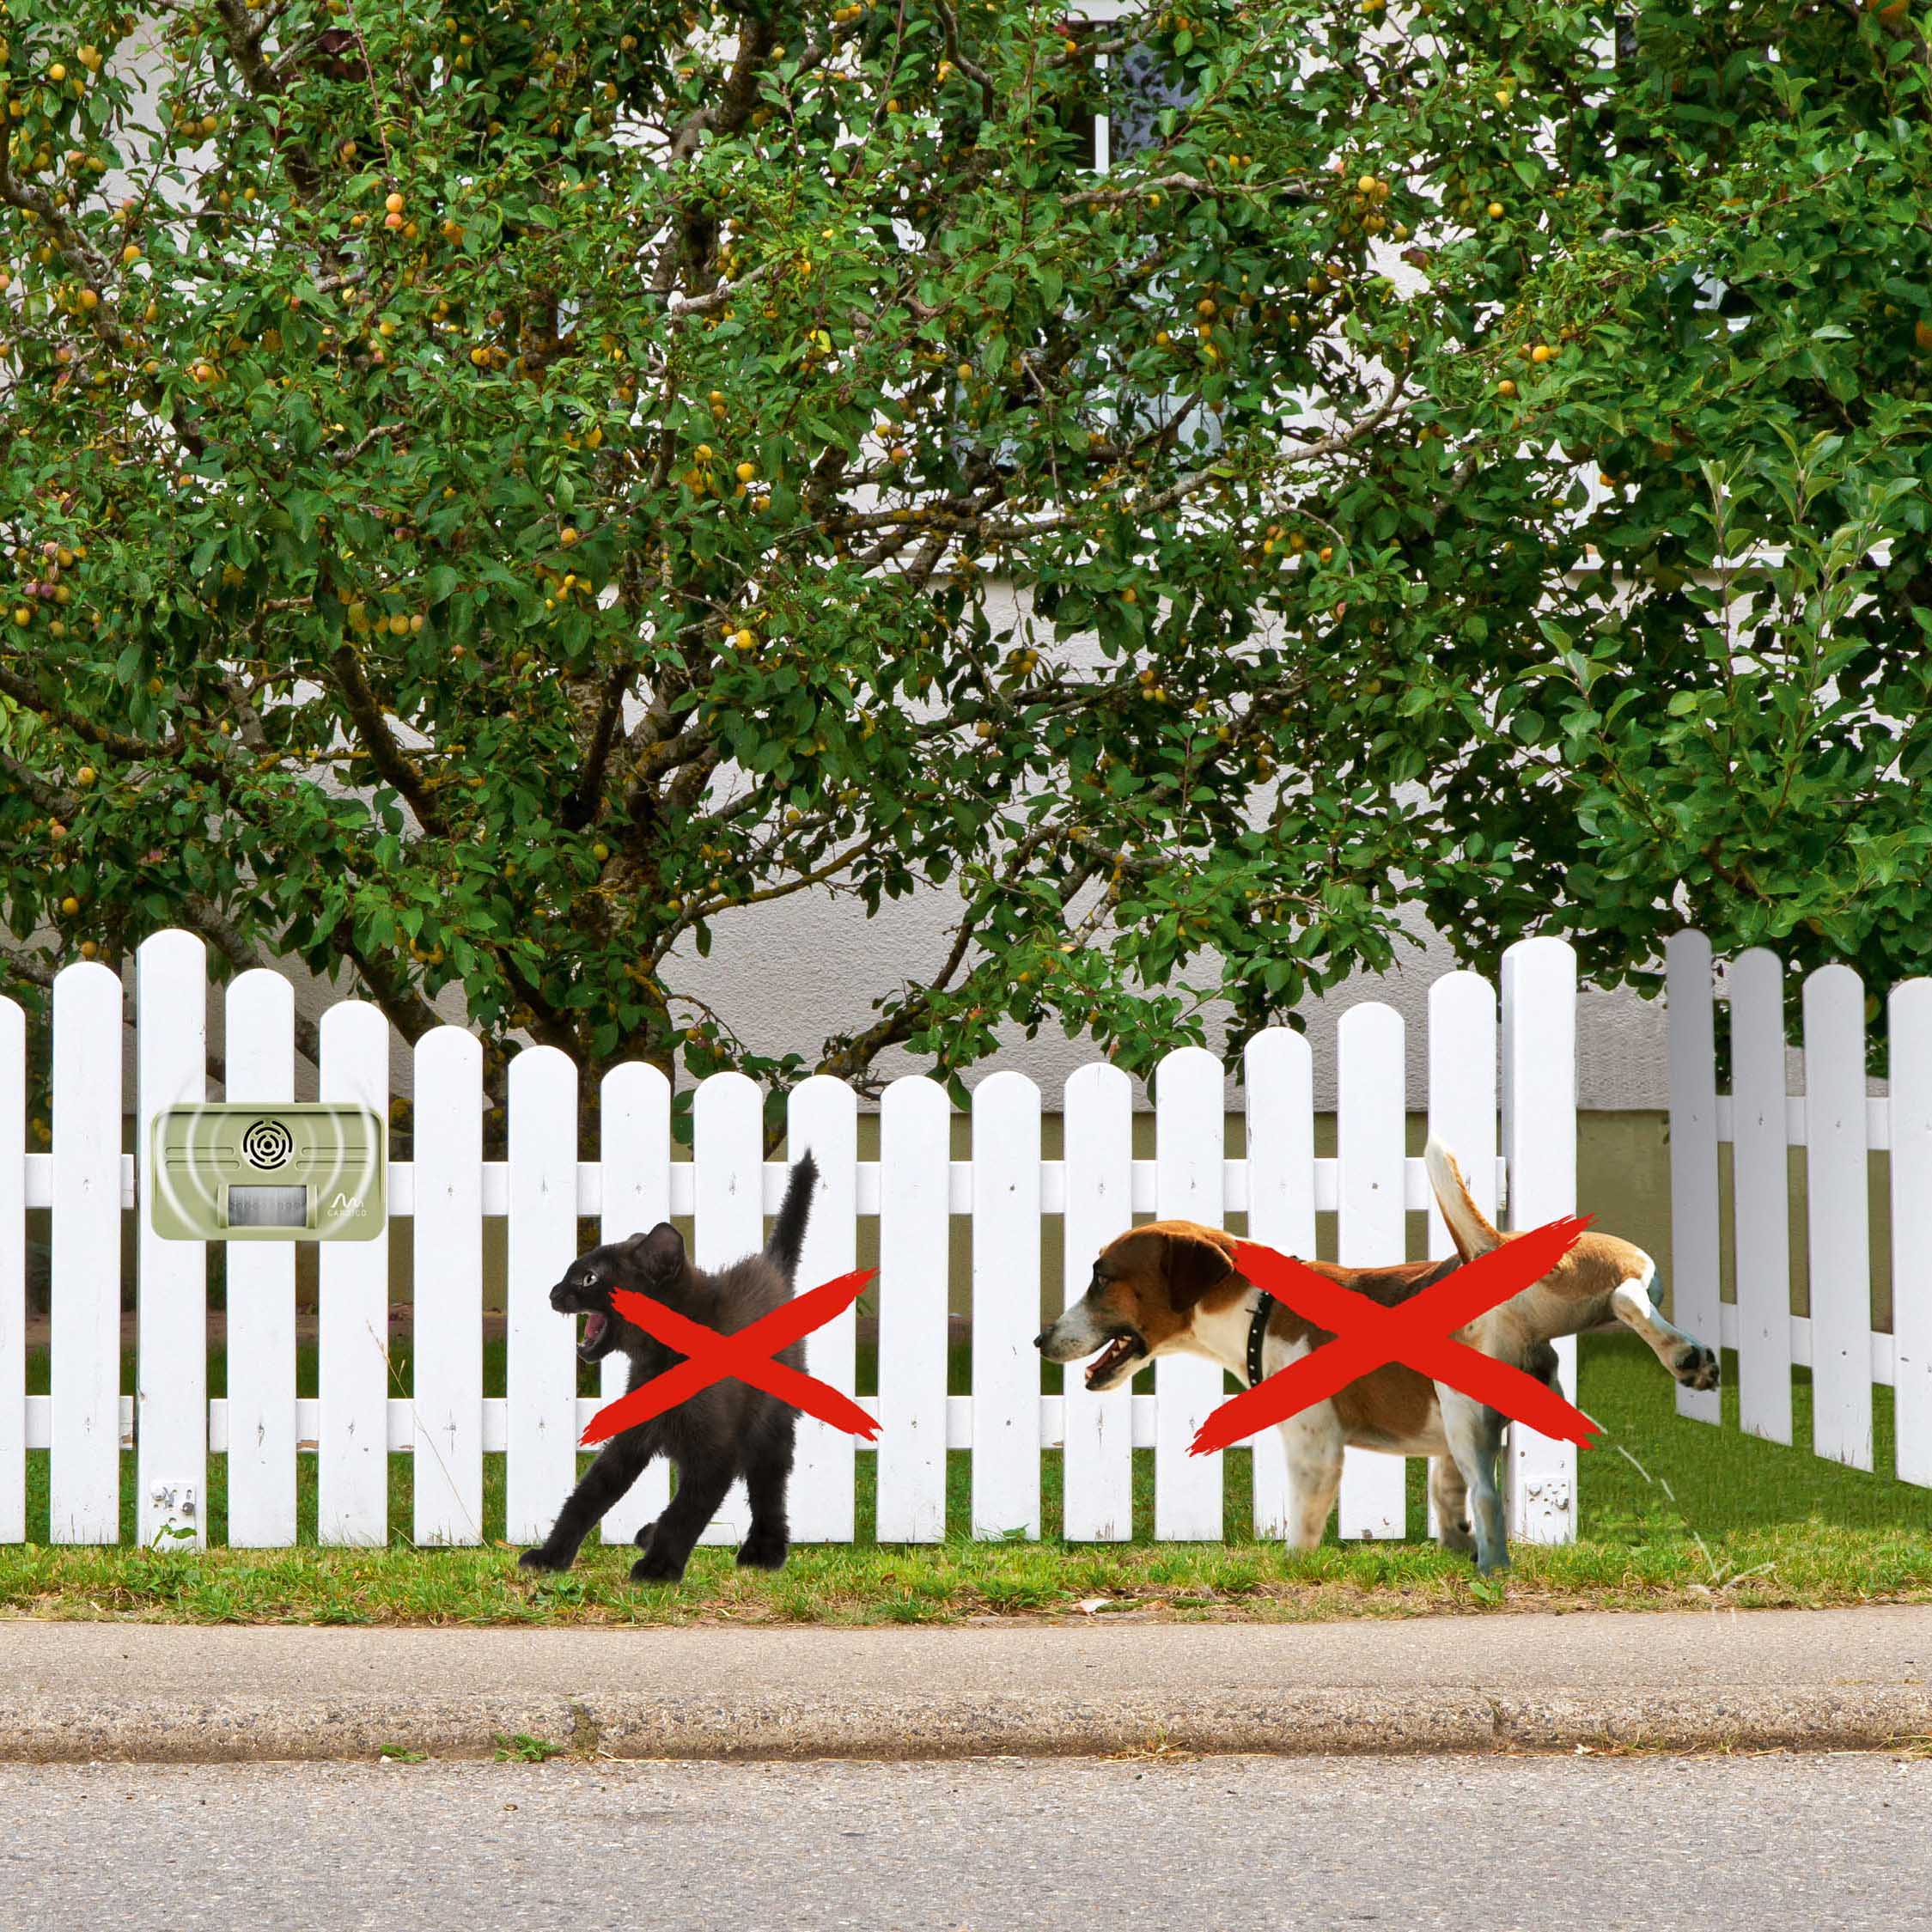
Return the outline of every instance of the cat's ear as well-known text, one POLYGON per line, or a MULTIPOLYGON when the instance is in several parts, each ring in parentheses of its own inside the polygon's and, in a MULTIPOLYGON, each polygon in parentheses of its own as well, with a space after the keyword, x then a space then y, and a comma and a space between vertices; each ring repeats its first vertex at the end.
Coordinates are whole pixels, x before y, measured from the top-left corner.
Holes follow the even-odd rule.
POLYGON ((622 1245, 627 1259, 642 1272, 655 1276, 680 1272, 686 1265, 686 1256, 683 1237, 671 1222, 662 1221, 649 1232, 634 1234, 622 1245))

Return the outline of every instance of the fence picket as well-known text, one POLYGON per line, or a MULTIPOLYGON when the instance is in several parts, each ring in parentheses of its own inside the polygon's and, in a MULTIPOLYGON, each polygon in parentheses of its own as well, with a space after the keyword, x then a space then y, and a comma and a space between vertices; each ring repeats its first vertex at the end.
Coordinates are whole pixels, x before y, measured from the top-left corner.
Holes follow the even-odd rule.
MULTIPOLYGON (((608 1246, 670 1220, 671 1088, 663 1071, 646 1063, 627 1063, 605 1075, 600 1092, 601 1194, 600 1241, 608 1246)), ((668 1464, 655 1457, 627 1493, 603 1516, 599 1534, 606 1545, 631 1544, 639 1530, 660 1515, 670 1495, 668 1464)), ((608 1404, 624 1394, 631 1362, 621 1351, 613 1351, 600 1363, 600 1401, 608 1404)))
POLYGON ((1902 1481, 1932 1486, 1932 978, 1910 979, 1893 989, 1889 1003, 1892 1185, 1890 1192, 1897 1474, 1902 1481))
MULTIPOLYGON (((1161 1220, 1183 1219, 1216 1228, 1224 1224, 1224 1070, 1216 1057, 1196 1046, 1171 1051, 1157 1065, 1154 1080, 1156 1154, 1155 1213, 1161 1220)), ((1219 1455, 1195 1457, 1189 1448, 1202 1423, 1224 1399, 1227 1374, 1216 1362, 1186 1356, 1169 1356, 1155 1364, 1155 1535, 1162 1540, 1218 1540, 1222 1535, 1224 1459, 1219 1455)))
MULTIPOLYGON (((1316 1255, 1313 1063, 1307 1037, 1288 1027, 1272 1027, 1253 1035, 1245 1051, 1249 1238, 1297 1259, 1316 1255)), ((1257 1538, 1282 1539, 1287 1533, 1290 1501, 1284 1448, 1278 1429, 1271 1428, 1250 1439, 1253 1466, 1253 1525, 1257 1538)))
POLYGON ((1768 948, 1752 948, 1735 959, 1729 977, 1733 1083, 1734 1241, 1740 1425, 1746 1432, 1789 1445, 1793 1440, 1791 1368, 1788 1153, 1783 961, 1768 948))
POLYGON ((972 1093, 972 1526, 975 1537, 993 1539, 1016 1533, 1032 1539, 1039 1535, 1039 1371, 1033 1339, 1040 1324, 1040 1094, 1034 1083, 1018 1073, 1002 1071, 984 1080, 972 1093))
POLYGON ((482 1053, 479 1041, 460 1027, 436 1027, 417 1041, 414 1051, 413 1227, 413 1537, 417 1545, 472 1545, 483 1541, 482 1353, 482 1053))
MULTIPOLYGON (((1350 1266, 1384 1265, 1405 1259, 1405 1061, 1404 1022, 1399 1012, 1379 1003, 1363 1003, 1344 1013, 1338 1030, 1338 1261, 1350 1266)), ((1401 1538, 1406 1523, 1406 1459, 1353 1446, 1345 1451, 1338 1533, 1344 1538, 1401 1538)))
POLYGON ((1872 1468, 1871 1318, 1863 985, 1850 966, 1832 963, 1811 973, 1803 990, 1806 1082, 1807 1184, 1814 1454, 1857 1468, 1872 1468))
MULTIPOLYGON (((227 1244, 228 1540, 233 1547, 278 1547, 294 1544, 296 1527, 295 1248, 281 1241, 227 1244)), ((225 1008, 226 1098, 232 1102, 276 1104, 294 1100, 293 990, 289 981, 271 970, 247 970, 229 984, 225 1008)))
POLYGON ((951 1105, 943 1088, 929 1078, 908 1075, 887 1086, 881 1103, 880 1133, 878 1415, 882 1429, 876 1446, 876 1539, 881 1542, 938 1542, 945 1537, 947 1512, 947 1407, 949 1362, 948 1269, 951 1105))
MULTIPOLYGON (((1459 971, 1442 976, 1431 984, 1429 997, 1429 1131, 1454 1153, 1477 1204, 1492 1221, 1496 1217, 1497 1076, 1497 1006, 1494 987, 1474 973, 1459 971)), ((1433 1199, 1427 1211, 1427 1252, 1430 1259, 1445 1259, 1456 1252, 1448 1228, 1433 1199)), ((1439 1527, 1432 1500, 1426 1509, 1431 1534, 1439 1527)))
MULTIPOLYGON (((1673 935, 1667 944, 1667 1017, 1670 1070, 1670 1126, 1672 1256, 1668 1283, 1672 1318, 1679 1327, 1716 1347, 1722 1338, 1720 1193, 1717 1141, 1712 948, 1704 934, 1686 929, 1673 935)), ((1674 1392, 1678 1414, 1713 1424, 1722 1418, 1719 1391, 1697 1392, 1678 1385, 1674 1392)))
MULTIPOLYGON (((708 1076, 698 1088, 693 1102, 693 1154, 696 1188, 695 1236, 692 1257, 698 1268, 716 1271, 763 1248, 763 1097, 757 1085, 741 1073, 724 1072, 708 1076)), ((734 1482, 716 1518, 698 1540, 710 1545, 740 1544, 749 1527, 749 1502, 742 1480, 734 1482)))
MULTIPOLYGON (((795 1285, 801 1291, 850 1272, 856 1265, 857 1107, 854 1089, 830 1076, 814 1076, 799 1083, 788 1098, 788 1143, 794 1160, 809 1149, 820 1172, 795 1285)), ((790 1495, 791 1533, 801 1542, 850 1542, 856 1529, 855 1438, 814 1417, 800 1417, 797 1426, 797 1450, 790 1495)), ((806 1338, 807 1373, 849 1395, 856 1390, 856 1310, 850 1307, 806 1338)), ((880 1305, 877 1280, 868 1289, 874 1305, 880 1305)))
POLYGON ((204 1243, 162 1240, 151 1227, 149 1200, 160 1180, 150 1160, 155 1113, 172 1106, 206 1101, 206 965, 204 942, 196 935, 170 930, 153 934, 137 948, 137 1099, 133 1148, 137 1178, 137 1535, 143 1546, 199 1547, 205 1542, 207 1507, 207 1250, 204 1243))
MULTIPOLYGON (((1508 1180, 1510 1228, 1526 1231, 1575 1212, 1576 1205, 1576 962, 1574 952, 1562 939, 1543 937, 1518 942, 1503 953, 1502 988, 1502 1131, 1508 1180)), ((1508 1503, 1511 1536, 1529 1543, 1564 1543, 1575 1540, 1577 1515, 1575 1445, 1513 1425, 1508 1433, 1508 1503)), ((1574 1402, 1577 1387, 1576 1338, 1563 1337, 1555 1343, 1561 1392, 1574 1402)))
POLYGON ((26 1142, 25 1138, 26 1025, 24 1011, 15 1001, 0 996, 0 1545, 26 1539, 26 1142))
POLYGON ((570 1057, 553 1047, 527 1047, 510 1062, 508 1081, 510 1200, 507 1234, 506 1329, 509 1439, 505 1471, 505 1534, 513 1542, 537 1542, 546 1537, 576 1479, 576 1322, 552 1310, 548 1295, 576 1254, 576 1069, 570 1057))
MULTIPOLYGON (((317 1497, 318 1541, 324 1545, 378 1546, 387 1542, 388 1233, 387 1224, 370 1240, 321 1242, 318 1255, 319 1301, 317 1497)), ((368 1002, 345 1001, 329 1008, 320 1021, 319 1099, 368 1106, 386 1124, 389 1109, 389 1028, 382 1011, 368 1002)))
MULTIPOLYGON (((1099 1251, 1131 1227, 1132 1083, 1119 1068, 1098 1063, 1078 1070, 1064 1083, 1063 1120, 1065 1198, 1063 1222, 1063 1270, 1065 1305, 1071 1307, 1085 1294, 1099 1251)), ((1100 1394, 1085 1387, 1085 1363, 1073 1362, 1064 1368, 1063 1522, 1065 1539, 1080 1541, 1126 1541, 1132 1536, 1131 1385, 1100 1394)))

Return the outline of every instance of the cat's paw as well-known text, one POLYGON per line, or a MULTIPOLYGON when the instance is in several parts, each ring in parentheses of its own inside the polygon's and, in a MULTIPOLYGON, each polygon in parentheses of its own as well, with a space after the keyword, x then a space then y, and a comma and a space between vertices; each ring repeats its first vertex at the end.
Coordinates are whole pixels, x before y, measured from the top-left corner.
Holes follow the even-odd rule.
POLYGON ((635 1546, 642 1550, 647 1550, 649 1546, 652 1537, 657 1527, 657 1519, 653 1519, 637 1531, 633 1539, 635 1546))
POLYGON ((783 1568, 789 1554, 789 1539, 749 1537, 739 1549, 736 1560, 739 1566, 775 1571, 783 1568))
POLYGON ((640 1557, 631 1568, 631 1577, 634 1582, 675 1582, 682 1579, 686 1564, 681 1560, 674 1560, 653 1550, 640 1557))
POLYGON ((570 1566, 571 1558, 552 1551, 546 1545, 525 1550, 519 1557, 519 1567, 525 1569, 551 1572, 566 1571, 570 1566))

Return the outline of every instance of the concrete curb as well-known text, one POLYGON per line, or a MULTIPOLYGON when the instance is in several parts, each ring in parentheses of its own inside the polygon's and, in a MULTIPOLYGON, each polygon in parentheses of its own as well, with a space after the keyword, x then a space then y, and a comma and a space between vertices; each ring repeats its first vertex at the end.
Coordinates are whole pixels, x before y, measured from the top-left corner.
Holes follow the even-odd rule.
POLYGON ((1843 1611, 1490 1616, 1296 1624, 1012 1624, 977 1629, 694 1628, 643 1630, 333 1630, 0 1621, 0 1760, 175 1762, 375 1758, 386 1745, 436 1757, 491 1757, 506 1738, 531 1737, 579 1755, 719 1761, 1083 1755, 1636 1750, 1865 1749, 1932 1740, 1932 1605, 1843 1611))

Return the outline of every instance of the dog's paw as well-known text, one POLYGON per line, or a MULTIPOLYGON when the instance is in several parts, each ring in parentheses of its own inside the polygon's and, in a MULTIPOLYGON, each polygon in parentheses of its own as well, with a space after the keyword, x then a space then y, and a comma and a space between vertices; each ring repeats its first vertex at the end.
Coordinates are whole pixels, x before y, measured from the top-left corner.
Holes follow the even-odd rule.
POLYGON ((560 1572, 570 1569, 570 1558, 558 1556, 545 1545, 525 1550, 519 1557, 519 1567, 525 1569, 550 1572, 560 1572))
POLYGON ((783 1568, 789 1551, 789 1539, 748 1538, 737 1551, 738 1566, 775 1571, 783 1568))
POLYGON ((636 1583, 670 1583, 680 1581, 685 1572, 685 1563, 673 1561, 654 1551, 649 1551, 637 1559, 631 1567, 631 1578, 636 1583))
POLYGON ((1676 1380, 1684 1386, 1696 1391, 1710 1391, 1718 1387, 1721 1375, 1720 1358, 1713 1350, 1702 1344, 1691 1344, 1679 1350, 1673 1364, 1672 1371, 1676 1380))

